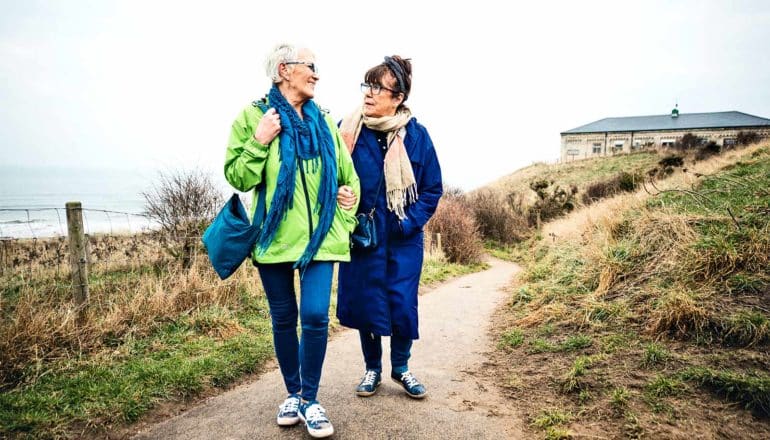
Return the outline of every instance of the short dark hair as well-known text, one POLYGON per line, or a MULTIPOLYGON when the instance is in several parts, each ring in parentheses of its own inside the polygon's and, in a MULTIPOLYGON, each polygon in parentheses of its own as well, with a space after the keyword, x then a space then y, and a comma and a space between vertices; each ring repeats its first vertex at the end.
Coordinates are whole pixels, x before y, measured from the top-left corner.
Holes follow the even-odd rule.
POLYGON ((395 90, 404 95, 404 102, 407 100, 411 90, 411 85, 412 67, 410 59, 405 59, 397 55, 389 57, 385 57, 385 61, 373 67, 366 72, 364 79, 365 82, 371 84, 379 84, 387 87, 390 85, 382 84, 382 79, 386 73, 390 73, 396 80, 395 90), (398 71, 400 67, 401 72, 398 71))

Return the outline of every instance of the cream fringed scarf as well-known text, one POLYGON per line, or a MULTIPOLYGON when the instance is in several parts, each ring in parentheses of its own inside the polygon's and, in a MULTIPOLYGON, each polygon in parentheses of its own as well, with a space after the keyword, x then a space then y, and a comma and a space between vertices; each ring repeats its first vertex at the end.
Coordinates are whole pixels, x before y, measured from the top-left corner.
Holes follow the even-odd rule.
POLYGON ((361 130, 362 125, 366 125, 370 129, 387 133, 387 143, 389 147, 386 153, 384 163, 384 176, 388 209, 396 214, 400 220, 406 219, 405 206, 416 201, 418 197, 415 178, 403 141, 406 134, 405 126, 413 116, 408 108, 404 108, 393 116, 387 116, 376 118, 364 116, 362 108, 358 108, 341 122, 340 131, 349 151, 352 153, 361 130))

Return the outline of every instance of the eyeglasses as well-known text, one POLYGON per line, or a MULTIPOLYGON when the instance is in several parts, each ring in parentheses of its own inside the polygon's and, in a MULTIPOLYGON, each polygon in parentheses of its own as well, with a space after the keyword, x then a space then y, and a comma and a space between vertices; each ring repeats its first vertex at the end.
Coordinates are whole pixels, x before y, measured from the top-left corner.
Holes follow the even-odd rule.
POLYGON ((317 67, 315 63, 311 62, 299 61, 286 61, 282 64, 291 65, 304 65, 308 66, 311 71, 315 73, 318 73, 317 67))
POLYGON ((360 86, 361 92, 367 94, 371 91, 372 95, 378 95, 381 93, 382 89, 387 90, 394 94, 401 93, 397 91, 383 86, 379 84, 375 84, 361 83, 360 86))

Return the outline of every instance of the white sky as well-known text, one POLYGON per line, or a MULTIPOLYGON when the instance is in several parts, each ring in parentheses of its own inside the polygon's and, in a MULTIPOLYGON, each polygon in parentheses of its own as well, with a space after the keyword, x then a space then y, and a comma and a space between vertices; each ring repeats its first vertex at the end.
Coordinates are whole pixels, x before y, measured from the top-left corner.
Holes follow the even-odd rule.
POLYGON ((170 1, 0 0, 0 165, 82 166, 107 168, 164 169, 199 166, 220 175, 230 124, 239 111, 270 88, 262 66, 265 55, 277 42, 288 41, 314 50, 321 72, 315 100, 339 119, 362 101, 358 86, 365 71, 387 55, 398 54, 413 59, 413 89, 408 104, 433 137, 447 184, 470 190, 537 161, 554 161, 559 155, 560 132, 606 117, 668 113, 677 99, 682 113, 735 110, 770 118, 770 1, 543 1, 526 5, 498 0, 455 2, 385 1, 381 2, 235 1, 170 1))

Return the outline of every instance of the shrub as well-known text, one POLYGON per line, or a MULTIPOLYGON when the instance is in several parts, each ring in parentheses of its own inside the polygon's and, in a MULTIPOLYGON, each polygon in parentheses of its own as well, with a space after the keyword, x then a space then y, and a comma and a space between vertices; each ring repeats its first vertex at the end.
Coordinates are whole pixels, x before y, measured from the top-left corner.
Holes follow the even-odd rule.
POLYGON ((572 185, 568 189, 564 189, 557 185, 549 190, 549 188, 553 183, 553 181, 541 180, 530 182, 530 188, 537 194, 538 199, 529 211, 529 225, 534 226, 546 221, 557 218, 572 211, 575 207, 575 196, 578 190, 576 186, 572 185))
POLYGON ((632 192, 636 190, 643 178, 641 175, 627 172, 622 172, 606 180, 593 183, 587 187, 581 198, 583 204, 587 205, 604 198, 610 197, 623 192, 632 192))
POLYGON ((520 197, 515 193, 510 193, 504 202, 500 195, 488 189, 484 189, 475 194, 470 198, 469 203, 474 214, 481 234, 484 238, 507 244, 520 241, 526 238, 529 228, 525 210, 522 206, 520 197))
POLYGON ((763 138, 756 132, 752 131, 743 132, 745 131, 739 131, 736 137, 736 141, 738 145, 748 145, 759 141, 763 138))
POLYGON ((483 251, 482 241, 476 221, 468 205, 459 197, 441 198, 434 215, 428 223, 426 228, 429 233, 434 234, 438 233, 442 234, 442 249, 449 262, 464 264, 473 264, 481 262, 483 251))
POLYGON ((721 151, 721 146, 714 141, 709 141, 708 143, 699 147, 696 153, 695 158, 697 160, 703 160, 715 155, 719 154, 721 151))
POLYGON ((170 239, 166 246, 167 250, 176 258, 182 261, 185 268, 190 268, 192 260, 192 251, 199 241, 203 229, 212 221, 223 202, 223 197, 217 190, 210 174, 196 169, 187 171, 160 172, 158 180, 149 191, 141 193, 145 200, 145 213, 159 224, 162 230, 170 239))
POLYGON ((647 172, 648 176, 652 179, 663 178, 670 175, 674 172, 674 168, 678 167, 682 167, 684 164, 684 157, 676 155, 672 155, 662 158, 658 163, 658 167, 652 169, 647 172))
POLYGON ((687 133, 681 138, 675 142, 674 147, 675 149, 684 151, 693 150, 699 147, 705 143, 705 139, 691 133, 687 133))

